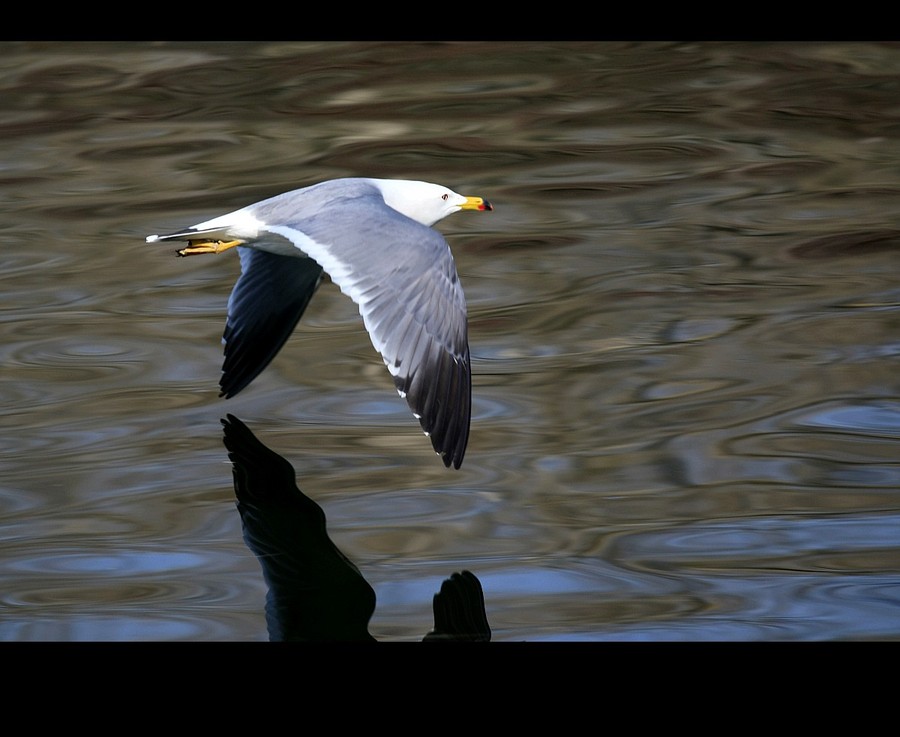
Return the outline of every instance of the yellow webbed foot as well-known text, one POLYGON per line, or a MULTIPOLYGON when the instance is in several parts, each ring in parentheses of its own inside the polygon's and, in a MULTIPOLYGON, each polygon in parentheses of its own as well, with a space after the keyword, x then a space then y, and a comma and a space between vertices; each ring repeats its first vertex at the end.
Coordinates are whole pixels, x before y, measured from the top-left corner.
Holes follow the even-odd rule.
POLYGON ((234 247, 240 245, 244 242, 240 240, 227 241, 215 240, 199 241, 189 241, 187 247, 177 251, 176 254, 181 257, 211 253, 217 254, 234 247))

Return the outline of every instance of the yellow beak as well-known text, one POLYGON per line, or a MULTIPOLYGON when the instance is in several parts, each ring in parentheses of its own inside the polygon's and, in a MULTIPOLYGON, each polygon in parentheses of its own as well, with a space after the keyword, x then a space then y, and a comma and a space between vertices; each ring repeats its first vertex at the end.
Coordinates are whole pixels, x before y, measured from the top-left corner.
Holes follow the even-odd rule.
POLYGON ((493 207, 489 201, 481 197, 476 197, 466 197, 466 201, 460 206, 462 210, 492 211, 493 207))

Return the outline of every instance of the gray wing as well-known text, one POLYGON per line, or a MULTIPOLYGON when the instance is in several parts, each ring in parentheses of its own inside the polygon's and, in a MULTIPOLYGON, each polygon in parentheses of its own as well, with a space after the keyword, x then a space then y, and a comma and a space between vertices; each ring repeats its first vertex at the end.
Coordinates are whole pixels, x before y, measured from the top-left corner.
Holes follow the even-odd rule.
POLYGON ((385 205, 379 193, 345 200, 310 217, 300 219, 271 209, 265 213, 266 229, 287 238, 320 264, 344 293, 357 303, 372 342, 392 374, 396 388, 405 399, 446 466, 461 467, 468 440, 471 410, 471 372, 465 299, 448 244, 441 234, 404 216, 385 205))
POLYGON ((242 272, 235 285, 229 298, 227 319, 223 337, 225 356, 220 380, 221 396, 232 397, 248 385, 271 361, 292 333, 321 280, 322 267, 312 259, 278 255, 246 247, 238 247, 242 272))

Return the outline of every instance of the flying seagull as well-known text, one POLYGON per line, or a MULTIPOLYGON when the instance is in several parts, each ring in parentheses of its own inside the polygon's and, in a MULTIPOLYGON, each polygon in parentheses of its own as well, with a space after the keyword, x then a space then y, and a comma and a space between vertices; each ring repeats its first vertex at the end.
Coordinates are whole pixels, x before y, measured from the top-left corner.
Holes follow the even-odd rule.
POLYGON ((357 304, 372 343, 383 358, 397 388, 447 467, 460 468, 467 447, 471 409, 471 374, 466 303, 449 247, 444 237, 430 226, 460 210, 492 211, 492 204, 481 197, 463 196, 443 186, 419 181, 345 177, 287 192, 171 234, 147 236, 147 242, 186 241, 188 245, 177 252, 179 256, 219 253, 237 246, 242 270, 228 301, 220 396, 232 397, 242 390, 267 366, 290 336, 326 271, 339 288, 357 304))

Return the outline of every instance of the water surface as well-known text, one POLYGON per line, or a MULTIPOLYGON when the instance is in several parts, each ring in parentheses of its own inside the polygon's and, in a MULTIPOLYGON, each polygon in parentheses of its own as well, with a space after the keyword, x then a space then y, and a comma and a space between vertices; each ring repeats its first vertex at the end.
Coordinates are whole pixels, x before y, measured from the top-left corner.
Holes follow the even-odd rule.
POLYGON ((420 640, 431 625, 431 597, 448 574, 466 567, 481 579, 494 641, 900 639, 900 261, 900 47, 895 44, 273 43, 6 43, 0 50, 0 134, 2 435, 0 439, 0 640, 265 640, 264 585, 257 562, 244 544, 219 419, 231 411, 295 467, 301 489, 325 509, 331 536, 370 581, 379 599, 370 630, 381 641, 420 640), (236 399, 217 398, 225 304, 238 270, 236 254, 179 260, 168 246, 144 244, 145 235, 179 229, 271 195, 333 177, 365 175, 429 180, 491 199, 494 213, 454 215, 438 225, 451 244, 469 304, 474 404, 470 445, 461 471, 445 470, 394 389, 352 303, 331 283, 323 284, 294 335, 270 367, 236 399))

